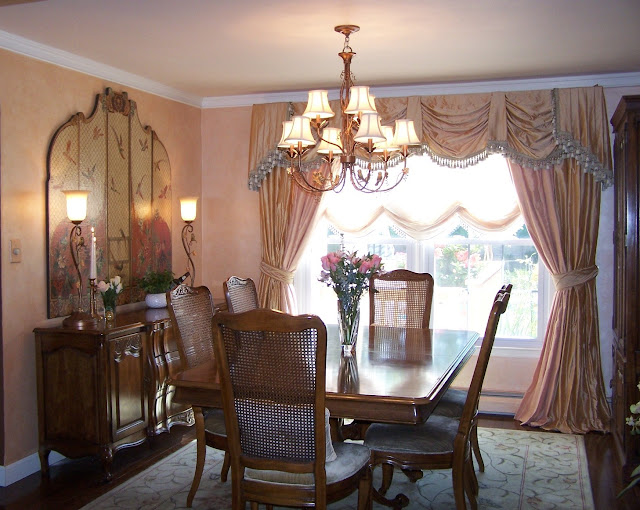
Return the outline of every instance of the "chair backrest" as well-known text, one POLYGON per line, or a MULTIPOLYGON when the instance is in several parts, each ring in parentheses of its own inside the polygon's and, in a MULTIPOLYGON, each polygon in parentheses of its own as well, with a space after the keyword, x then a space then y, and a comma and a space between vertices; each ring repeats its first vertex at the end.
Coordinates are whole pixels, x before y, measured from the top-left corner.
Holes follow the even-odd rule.
POLYGON ((434 285, 433 277, 428 273, 417 273, 407 270, 400 269, 375 275, 371 278, 369 290, 370 302, 370 325, 398 327, 423 328, 429 327, 434 285))
POLYGON ((236 276, 232 276, 223 283, 225 298, 227 305, 228 311, 232 313, 239 313, 259 308, 258 297, 255 284, 253 280, 249 278, 244 279, 236 276))
POLYGON ((219 365, 225 418, 234 478, 244 476, 244 468, 265 469, 298 473, 314 473, 317 492, 318 484, 326 486, 325 469, 325 421, 326 327, 319 317, 311 315, 294 316, 268 309, 258 309, 238 314, 222 312, 213 317, 213 331, 215 350, 219 365))
POLYGON ((171 319, 173 330, 181 360, 183 369, 191 368, 213 358, 213 348, 211 326, 211 321, 215 310, 211 294, 206 286, 192 287, 185 285, 180 285, 167 293, 167 305, 171 319))
POLYGON ((499 321, 501 316, 506 310, 510 297, 512 286, 513 285, 509 284, 502 287, 497 293, 492 306, 476 364, 472 377, 467 396, 460 421, 458 437, 464 435, 468 436, 473 420, 477 414, 481 388, 485 376, 499 321))

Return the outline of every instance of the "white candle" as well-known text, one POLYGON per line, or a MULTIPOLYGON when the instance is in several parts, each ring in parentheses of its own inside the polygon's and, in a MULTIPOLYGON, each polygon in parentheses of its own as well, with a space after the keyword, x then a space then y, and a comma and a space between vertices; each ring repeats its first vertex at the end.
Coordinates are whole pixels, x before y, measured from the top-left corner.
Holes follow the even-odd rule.
POLYGON ((90 270, 89 279, 97 279, 96 256, 96 238, 94 233, 94 229, 92 226, 91 231, 91 239, 90 262, 90 270))

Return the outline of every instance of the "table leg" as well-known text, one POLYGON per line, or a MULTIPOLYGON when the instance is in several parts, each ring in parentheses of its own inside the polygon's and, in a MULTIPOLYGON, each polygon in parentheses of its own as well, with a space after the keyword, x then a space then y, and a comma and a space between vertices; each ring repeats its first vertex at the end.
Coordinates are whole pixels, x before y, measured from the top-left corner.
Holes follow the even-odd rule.
POLYGON ((187 507, 191 508, 194 497, 200 482, 204 467, 206 452, 205 425, 204 418, 201 407, 193 406, 192 407, 194 413, 197 447, 197 452, 196 467, 191 488, 187 498, 187 507))

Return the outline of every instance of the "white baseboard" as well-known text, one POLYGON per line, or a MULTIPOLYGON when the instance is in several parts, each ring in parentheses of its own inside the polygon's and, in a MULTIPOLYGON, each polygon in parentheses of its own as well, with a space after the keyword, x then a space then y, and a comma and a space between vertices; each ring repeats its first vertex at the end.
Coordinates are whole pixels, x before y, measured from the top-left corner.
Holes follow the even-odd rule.
MULTIPOLYGON (((0 487, 6 487, 40 470, 41 469, 39 455, 35 453, 6 466, 0 466, 0 487)), ((50 466, 66 459, 64 456, 54 451, 52 451, 49 456, 49 464, 50 466)))

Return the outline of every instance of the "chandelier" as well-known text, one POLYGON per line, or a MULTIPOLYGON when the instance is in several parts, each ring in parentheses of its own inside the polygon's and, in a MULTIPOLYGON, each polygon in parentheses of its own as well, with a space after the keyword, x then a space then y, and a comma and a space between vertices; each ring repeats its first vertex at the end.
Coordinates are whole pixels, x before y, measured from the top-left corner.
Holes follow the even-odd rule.
POLYGON ((341 191, 348 177, 356 190, 369 193, 392 190, 405 178, 409 171, 406 164, 410 146, 419 145, 420 141, 416 133, 413 121, 405 119, 395 120, 395 130, 389 126, 382 126, 375 104, 375 97, 370 94, 368 86, 355 86, 350 66, 355 53, 349 45, 350 35, 360 29, 355 25, 339 25, 334 29, 345 36, 343 51, 339 53, 344 65, 340 90, 341 128, 328 127, 329 119, 335 116, 329 104, 327 89, 309 91, 307 108, 301 116, 293 116, 291 120, 283 122, 283 129, 278 148, 286 153, 290 165, 288 171, 295 183, 305 190, 310 192, 341 191), (328 173, 320 169, 310 170, 309 175, 303 170, 302 157, 313 149, 332 167, 328 173), (392 178, 389 169, 397 168, 392 178), (339 168, 333 166, 339 160, 339 168))

